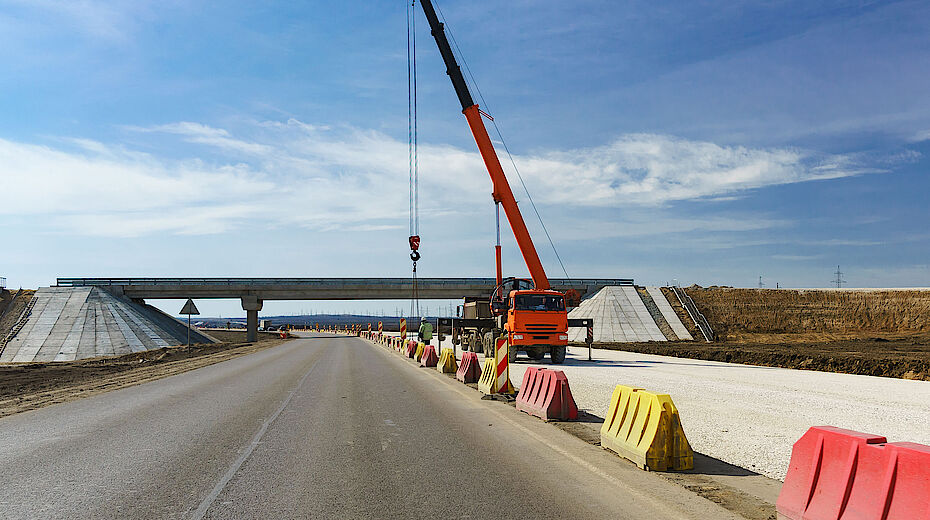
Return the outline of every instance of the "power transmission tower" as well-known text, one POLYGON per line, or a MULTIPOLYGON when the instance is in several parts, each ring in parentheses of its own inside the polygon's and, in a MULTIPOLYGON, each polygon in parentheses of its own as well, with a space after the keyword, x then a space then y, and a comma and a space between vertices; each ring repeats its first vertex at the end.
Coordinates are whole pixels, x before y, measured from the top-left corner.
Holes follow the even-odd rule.
POLYGON ((843 288, 841 287, 848 282, 842 278, 843 273, 840 270, 839 264, 835 273, 834 272, 835 278, 832 282, 836 288, 843 288))

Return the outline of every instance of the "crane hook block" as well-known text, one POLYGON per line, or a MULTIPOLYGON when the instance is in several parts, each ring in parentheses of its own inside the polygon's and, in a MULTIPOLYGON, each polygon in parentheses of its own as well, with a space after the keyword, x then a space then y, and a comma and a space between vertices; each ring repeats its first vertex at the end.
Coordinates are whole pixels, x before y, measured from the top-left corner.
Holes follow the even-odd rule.
POLYGON ((418 250, 420 243, 420 239, 419 235, 413 235, 408 238, 410 249, 414 252, 418 250))
POLYGON ((410 255, 410 257, 413 262, 417 262, 421 257, 418 251, 413 251, 410 255))

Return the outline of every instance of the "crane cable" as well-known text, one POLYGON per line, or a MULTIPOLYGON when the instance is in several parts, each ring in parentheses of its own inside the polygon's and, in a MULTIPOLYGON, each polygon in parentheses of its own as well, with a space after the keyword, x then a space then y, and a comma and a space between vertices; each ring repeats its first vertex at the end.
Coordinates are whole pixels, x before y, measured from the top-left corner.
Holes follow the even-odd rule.
POLYGON ((416 14, 415 10, 416 0, 412 0, 407 6, 407 64, 408 86, 408 163, 409 185, 409 232, 408 243, 411 250, 410 257, 412 261, 412 288, 410 317, 420 317, 419 296, 417 276, 417 262, 421 257, 418 249, 420 244, 418 206, 418 162, 417 99, 416 46, 416 14))
MULTIPOLYGON (((568 274, 563 262, 537 207, 520 172, 498 125, 494 118, 489 118, 495 129, 496 133, 508 156, 510 162, 520 181, 523 188, 561 268, 566 278, 570 281, 571 277, 568 274)), ((477 93, 482 105, 489 114, 491 111, 472 73, 464 56, 455 39, 451 28, 445 18, 440 6, 436 0, 432 1, 442 18, 445 29, 458 56, 463 65, 472 85, 477 93)))

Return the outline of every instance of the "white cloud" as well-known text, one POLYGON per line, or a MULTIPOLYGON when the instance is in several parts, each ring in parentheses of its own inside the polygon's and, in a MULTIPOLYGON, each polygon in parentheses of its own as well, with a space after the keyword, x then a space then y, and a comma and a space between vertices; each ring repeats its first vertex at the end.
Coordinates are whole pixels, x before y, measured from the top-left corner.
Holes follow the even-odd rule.
POLYGON ((550 153, 535 157, 520 158, 521 169, 536 183, 546 186, 544 193, 554 194, 552 202, 597 205, 636 204, 659 204, 671 201, 706 198, 729 198, 735 193, 762 187, 852 176, 877 171, 859 167, 850 156, 821 156, 797 149, 753 149, 742 147, 727 147, 708 142, 692 141, 669 136, 649 134, 628 134, 607 145, 588 149, 550 153))
POLYGON ((914 143, 926 141, 930 140, 930 130, 926 130, 915 133, 909 140, 909 141, 914 143))
MULTIPOLYGON (((32 214, 47 227, 95 235, 130 236, 157 233, 215 233, 234 229, 247 219, 259 219, 266 226, 296 225, 317 229, 386 230, 405 226, 407 218, 408 144, 375 131, 346 127, 332 128, 293 121, 254 124, 245 129, 247 140, 227 130, 188 121, 145 128, 128 127, 131 131, 172 135, 197 146, 207 147, 204 157, 234 157, 214 163, 202 159, 174 160, 85 139, 65 139, 72 149, 0 140, 0 187, 7 203, 0 207, 0 214, 32 214)), ((732 198, 752 189, 782 184, 843 177, 869 172, 848 156, 821 156, 800 150, 730 147, 660 135, 626 134, 604 146, 514 157, 538 203, 559 208, 647 207, 678 200, 732 198)), ((489 205, 490 183, 478 153, 445 145, 423 144, 420 148, 421 208, 425 215, 469 213, 489 205)), ((642 224, 657 232, 679 232, 683 229, 737 232, 785 225, 781 222, 762 219, 644 219, 642 224)), ((586 227, 568 224, 565 231, 571 236, 586 227)), ((521 199, 518 181, 511 179, 517 198, 521 199)))

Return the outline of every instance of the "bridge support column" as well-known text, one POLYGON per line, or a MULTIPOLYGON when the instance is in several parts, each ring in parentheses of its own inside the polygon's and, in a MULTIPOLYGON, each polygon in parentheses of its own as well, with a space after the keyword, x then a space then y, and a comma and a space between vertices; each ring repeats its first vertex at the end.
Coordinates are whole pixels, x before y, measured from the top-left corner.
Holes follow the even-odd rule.
POLYGON ((262 310, 263 302, 264 301, 254 296, 245 296, 241 298, 241 306, 247 313, 247 342, 253 342, 257 341, 258 323, 258 311, 262 310))

